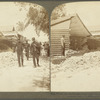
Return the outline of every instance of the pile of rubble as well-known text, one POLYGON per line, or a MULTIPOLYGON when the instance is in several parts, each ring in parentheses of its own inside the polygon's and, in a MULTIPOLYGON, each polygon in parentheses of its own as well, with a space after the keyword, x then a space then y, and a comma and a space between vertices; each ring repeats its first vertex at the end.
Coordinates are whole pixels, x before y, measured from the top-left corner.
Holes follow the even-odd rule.
POLYGON ((91 67, 100 67, 100 51, 97 51, 93 52, 86 53, 82 56, 83 55, 79 56, 71 56, 70 58, 66 58, 66 60, 62 62, 62 63, 57 65, 51 64, 52 70, 51 68, 52 72, 57 72, 59 69, 59 71, 64 70, 62 71, 72 70, 73 71, 78 70, 82 70, 87 69, 91 67))
POLYGON ((9 66, 13 67, 15 65, 15 61, 17 61, 17 57, 15 53, 11 52, 4 52, 0 53, 0 67, 9 67, 9 66))
POLYGON ((66 50, 65 53, 66 57, 69 57, 73 55, 74 54, 79 53, 79 51, 74 50, 70 49, 68 50, 66 50))
POLYGON ((88 67, 94 67, 98 66, 99 68, 100 62, 100 51, 98 51, 94 52, 86 53, 82 56, 74 56, 68 59, 66 59, 66 60, 62 65, 62 66, 66 66, 66 68, 71 67, 75 68, 78 67, 83 67, 81 68, 88 67))
POLYGON ((44 59, 40 57, 40 67, 34 68, 33 64, 33 60, 31 57, 28 62, 26 59, 26 57, 24 57, 24 65, 26 66, 22 67, 18 67, 17 54, 12 52, 3 52, 1 53, 0 54, 0 80, 2 80, 2 82, 0 82, 0 90, 3 91, 48 91, 50 88, 50 81, 49 79, 50 75, 49 58, 48 59, 44 59), (10 87, 9 85, 10 83, 10 87), (6 84, 7 83, 9 84, 6 84))

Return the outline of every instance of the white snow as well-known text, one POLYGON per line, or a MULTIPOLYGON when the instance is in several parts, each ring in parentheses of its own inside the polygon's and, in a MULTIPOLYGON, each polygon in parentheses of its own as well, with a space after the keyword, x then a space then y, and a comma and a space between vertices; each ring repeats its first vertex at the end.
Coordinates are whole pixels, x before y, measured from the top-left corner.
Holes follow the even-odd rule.
POLYGON ((51 72, 51 76, 52 74, 51 79, 52 77, 51 82, 51 87, 52 91, 72 91, 70 92, 75 91, 100 91, 100 51, 97 51, 93 52, 86 53, 82 56, 73 56, 69 58, 68 58, 63 62, 59 65, 56 65, 52 64, 51 67, 52 67, 51 72))

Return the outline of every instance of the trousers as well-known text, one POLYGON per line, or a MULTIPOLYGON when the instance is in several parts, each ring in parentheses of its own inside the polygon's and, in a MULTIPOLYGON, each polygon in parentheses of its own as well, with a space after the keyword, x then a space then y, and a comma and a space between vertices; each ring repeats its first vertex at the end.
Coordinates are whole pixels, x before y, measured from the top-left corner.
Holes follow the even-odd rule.
POLYGON ((61 46, 61 55, 65 56, 65 43, 64 46, 61 46))
POLYGON ((37 60, 37 65, 39 65, 39 55, 35 53, 34 55, 33 53, 33 63, 36 68, 36 62, 37 60))
POLYGON ((19 67, 22 66, 23 66, 23 52, 17 52, 18 61, 19 67))

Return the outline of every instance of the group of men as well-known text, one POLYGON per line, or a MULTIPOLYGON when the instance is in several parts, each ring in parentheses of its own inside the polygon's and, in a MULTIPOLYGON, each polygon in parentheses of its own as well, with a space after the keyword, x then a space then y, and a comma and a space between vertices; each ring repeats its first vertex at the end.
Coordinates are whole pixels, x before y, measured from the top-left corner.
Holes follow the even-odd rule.
MULTIPOLYGON (((35 38, 33 36, 31 46, 28 42, 28 40, 26 40, 26 43, 23 43, 20 39, 20 37, 18 40, 15 46, 14 51, 14 53, 16 48, 17 54, 19 67, 24 66, 23 52, 25 48, 25 54, 28 61, 29 59, 29 55, 31 54, 32 55, 34 67, 40 66, 39 63, 39 59, 41 48, 41 43, 36 42, 35 38)), ((65 36, 63 35, 61 39, 61 52, 62 56, 65 56, 65 36)), ((45 44, 44 43, 45 48, 47 51, 47 56, 50 56, 49 46, 45 44)))
POLYGON ((41 48, 40 43, 36 42, 35 38, 33 36, 31 46, 28 42, 27 40, 26 43, 23 43, 19 38, 15 46, 14 51, 14 53, 16 48, 18 60, 19 67, 24 66, 23 53, 24 48, 25 49, 27 60, 29 60, 29 54, 31 54, 33 58, 33 61, 34 67, 40 66, 39 63, 40 50, 41 48))

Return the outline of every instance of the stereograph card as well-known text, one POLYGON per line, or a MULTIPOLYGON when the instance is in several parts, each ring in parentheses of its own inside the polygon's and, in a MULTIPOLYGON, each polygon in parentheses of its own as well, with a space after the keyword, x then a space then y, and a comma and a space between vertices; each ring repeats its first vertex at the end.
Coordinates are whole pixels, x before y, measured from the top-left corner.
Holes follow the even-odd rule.
POLYGON ((0 81, 0 99, 36 99, 40 100, 45 99, 84 99, 96 99, 100 98, 100 1, 81 1, 57 0, 33 0, 31 1, 0 1, 0 81))

